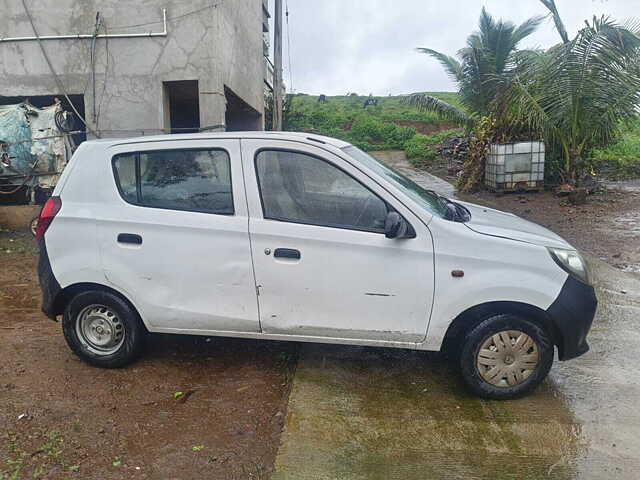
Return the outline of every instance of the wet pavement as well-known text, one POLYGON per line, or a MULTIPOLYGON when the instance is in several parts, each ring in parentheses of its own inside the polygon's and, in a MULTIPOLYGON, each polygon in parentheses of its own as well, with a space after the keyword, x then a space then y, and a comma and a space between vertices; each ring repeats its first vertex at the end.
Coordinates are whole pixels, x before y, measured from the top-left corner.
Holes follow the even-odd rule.
POLYGON ((480 400, 467 393, 455 370, 436 354, 378 348, 311 345, 303 348, 290 397, 286 425, 276 463, 274 479, 333 479, 518 478, 610 478, 635 479, 640 477, 640 375, 637 365, 640 361, 640 277, 617 270, 596 259, 590 259, 601 303, 589 339, 592 350, 580 358, 565 362, 556 362, 549 377, 534 394, 524 399, 502 402, 480 400))
POLYGON ((626 257, 636 261, 627 262, 619 267, 624 271, 640 273, 640 211, 635 210, 624 214, 618 215, 613 218, 614 227, 618 235, 624 239, 627 248, 626 257))
POLYGON ((605 182, 605 185, 609 188, 624 190, 634 192, 640 192, 640 179, 627 179, 629 180, 609 181, 605 182))

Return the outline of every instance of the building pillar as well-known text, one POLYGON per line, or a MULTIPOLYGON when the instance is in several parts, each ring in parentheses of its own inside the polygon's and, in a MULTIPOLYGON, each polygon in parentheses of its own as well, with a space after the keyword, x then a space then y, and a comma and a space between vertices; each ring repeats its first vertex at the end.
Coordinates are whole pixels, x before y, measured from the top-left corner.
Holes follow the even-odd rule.
POLYGON ((200 126, 201 129, 210 129, 216 131, 224 131, 226 128, 225 122, 226 106, 226 99, 223 85, 218 84, 210 79, 200 79, 199 84, 199 94, 200 126))

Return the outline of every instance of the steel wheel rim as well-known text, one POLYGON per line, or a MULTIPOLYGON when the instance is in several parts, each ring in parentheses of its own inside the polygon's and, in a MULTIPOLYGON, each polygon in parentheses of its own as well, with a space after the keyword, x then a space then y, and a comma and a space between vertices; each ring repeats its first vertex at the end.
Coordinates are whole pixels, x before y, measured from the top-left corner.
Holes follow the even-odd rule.
POLYGON ((477 355, 477 368, 482 379, 493 386, 502 387, 513 387, 524 383, 536 369, 539 363, 539 350, 535 341, 524 332, 516 330, 505 330, 489 336, 482 344, 477 355))
POLYGON ((125 337, 125 328, 115 312, 103 305, 94 304, 86 307, 78 314, 76 322, 76 332, 80 340, 89 350, 98 355, 109 355, 115 353, 123 344, 125 337))

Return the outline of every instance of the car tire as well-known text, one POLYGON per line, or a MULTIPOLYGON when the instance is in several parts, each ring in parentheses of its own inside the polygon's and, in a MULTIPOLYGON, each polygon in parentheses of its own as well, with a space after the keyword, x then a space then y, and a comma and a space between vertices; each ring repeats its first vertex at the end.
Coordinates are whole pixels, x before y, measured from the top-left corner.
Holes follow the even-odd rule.
POLYGON ((553 363, 554 349, 548 334, 540 325, 512 314, 499 314, 486 319, 476 326, 465 336, 460 353, 459 362, 462 377, 471 391, 482 398, 498 400, 515 399, 526 395, 535 389, 546 377, 553 363))
POLYGON ((78 294, 69 301, 64 311, 62 323, 64 335, 68 345, 75 354, 83 360, 92 365, 105 368, 118 368, 128 365, 138 357, 142 349, 142 343, 145 331, 137 312, 125 301, 120 297, 112 293, 103 291, 87 291, 78 294))

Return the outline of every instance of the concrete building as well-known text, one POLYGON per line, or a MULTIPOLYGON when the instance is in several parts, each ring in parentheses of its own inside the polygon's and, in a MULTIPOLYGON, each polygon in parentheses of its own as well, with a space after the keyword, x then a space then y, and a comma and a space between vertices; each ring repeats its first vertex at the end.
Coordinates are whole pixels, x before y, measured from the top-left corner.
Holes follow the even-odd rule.
POLYGON ((70 110, 64 91, 85 119, 89 129, 103 137, 193 131, 210 128, 233 130, 256 130, 264 128, 265 88, 271 88, 268 56, 268 0, 26 0, 26 10, 21 0, 4 0, 0 23, 0 104, 17 103, 28 98, 34 106, 50 105, 55 97, 62 99, 65 110, 70 110), (31 21, 42 40, 36 41, 31 21), (52 65, 47 63, 43 47, 52 65))

